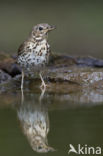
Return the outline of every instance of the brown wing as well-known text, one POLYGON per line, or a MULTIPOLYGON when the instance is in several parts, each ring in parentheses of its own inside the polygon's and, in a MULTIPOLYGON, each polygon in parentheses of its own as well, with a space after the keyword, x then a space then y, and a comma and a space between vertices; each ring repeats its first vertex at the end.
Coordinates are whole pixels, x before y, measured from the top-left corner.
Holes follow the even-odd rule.
POLYGON ((18 55, 21 55, 23 53, 25 45, 25 42, 21 44, 18 49, 18 55))

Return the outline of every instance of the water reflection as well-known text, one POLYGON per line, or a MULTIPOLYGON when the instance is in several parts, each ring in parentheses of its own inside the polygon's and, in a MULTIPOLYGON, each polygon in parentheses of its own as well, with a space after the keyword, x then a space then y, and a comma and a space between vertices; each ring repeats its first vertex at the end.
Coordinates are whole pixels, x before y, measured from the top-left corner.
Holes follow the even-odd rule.
MULTIPOLYGON (((102 147, 103 140, 102 136, 103 130, 103 90, 89 90, 89 88, 78 92, 69 92, 68 94, 61 92, 60 94, 60 85, 56 87, 55 86, 55 90, 51 88, 47 88, 45 94, 45 91, 40 94, 40 89, 36 87, 32 89, 25 89, 24 94, 24 100, 22 91, 22 99, 21 97, 21 93, 19 90, 15 92, 10 92, 6 94, 0 96, 0 121, 1 125, 0 132, 1 137, 0 142, 1 146, 0 155, 14 155, 10 153, 20 154, 20 150, 22 155, 35 155, 34 151, 43 153, 44 152, 53 151, 54 149, 48 145, 48 135, 50 128, 50 122, 51 124, 51 133, 49 137, 49 142, 52 142, 54 147, 58 149, 58 151, 53 153, 55 156, 60 155, 58 156, 64 155, 68 151, 68 147, 71 143, 74 145, 81 144, 85 144, 93 146, 98 145, 102 147), (21 126, 23 132, 26 137, 23 136, 17 124, 16 115, 18 115, 19 122, 21 126), (48 111, 50 111, 50 117, 51 120, 49 121, 48 111), (31 147, 28 147, 28 141, 29 143, 31 147), (5 150, 5 147, 8 147, 7 150, 5 150), (25 152, 23 149, 26 149, 25 152), (35 151, 30 150, 32 149, 35 151), (21 149, 22 146, 22 150, 21 149)), ((51 152, 46 154, 52 154, 51 152)), ((66 85, 68 90, 69 87, 66 85)), ((62 89, 65 91, 65 88, 62 89)))
POLYGON ((33 150, 40 153, 44 153, 50 151, 54 151, 54 149, 48 145, 48 141, 47 137, 49 130, 49 121, 48 110, 45 104, 44 102, 43 104, 43 98, 45 91, 46 90, 42 90, 41 95, 37 96, 39 95, 30 94, 25 96, 22 90, 22 93, 21 104, 17 112, 18 118, 20 122, 23 132, 27 138, 33 150))

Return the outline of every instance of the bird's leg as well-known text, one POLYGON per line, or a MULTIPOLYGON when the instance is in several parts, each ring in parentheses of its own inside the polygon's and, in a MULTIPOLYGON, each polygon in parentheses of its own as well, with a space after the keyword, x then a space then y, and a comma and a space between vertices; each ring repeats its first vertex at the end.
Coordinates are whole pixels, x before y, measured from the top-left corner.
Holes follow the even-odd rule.
POLYGON ((44 96, 46 89, 47 88, 41 88, 41 93, 39 98, 40 104, 44 96))
POLYGON ((22 73, 21 86, 21 91, 23 89, 24 77, 24 70, 22 68, 22 73))
POLYGON ((21 104, 25 103, 24 102, 24 92, 22 88, 21 90, 21 104))
POLYGON ((41 74, 41 72, 39 75, 41 79, 42 83, 40 87, 45 89, 46 87, 46 85, 41 74))

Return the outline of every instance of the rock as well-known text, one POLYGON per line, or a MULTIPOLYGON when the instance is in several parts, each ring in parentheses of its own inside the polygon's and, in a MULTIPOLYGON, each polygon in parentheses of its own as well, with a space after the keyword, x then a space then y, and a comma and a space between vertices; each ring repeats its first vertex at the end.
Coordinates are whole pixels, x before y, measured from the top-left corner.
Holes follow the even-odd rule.
MULTIPOLYGON (((103 68, 102 70, 103 64, 103 60, 98 59, 91 57, 78 57, 80 56, 74 57, 66 55, 52 55, 50 59, 50 62, 48 66, 45 70, 45 72, 44 74, 47 79, 50 82, 72 82, 72 84, 76 84, 84 86, 86 86, 85 85, 94 87, 92 86, 98 87, 98 82, 103 81, 103 68)), ((19 74, 21 74, 21 70, 19 66, 17 65, 15 56, 11 57, 2 52, 0 55, 0 69, 6 73, 10 75, 10 77, 14 77, 14 78, 19 74)), ((102 85, 99 85, 101 89, 102 87, 103 89, 102 85)), ((33 79, 35 79, 34 74, 33 75, 33 79)))
POLYGON ((64 67, 73 65, 77 64, 77 62, 76 58, 71 56, 65 55, 59 55, 55 54, 55 55, 52 54, 50 58, 49 65, 49 66, 56 67, 64 67))
MULTIPOLYGON (((82 104, 86 107, 103 103, 103 60, 98 59, 91 57, 75 57, 63 55, 55 55, 51 57, 50 63, 46 69, 45 70, 44 77, 47 84, 48 85, 46 91, 44 99, 46 95, 46 100, 51 110, 52 109, 56 108, 58 109, 63 108, 65 109, 70 108, 77 107, 82 104), (53 106, 56 105, 55 107, 53 106)), ((20 67, 16 64, 16 60, 15 57, 13 58, 8 55, 1 53, 0 56, 0 93, 1 97, 6 95, 7 99, 3 98, 4 101, 1 102, 7 106, 17 102, 21 97, 21 93, 20 90, 17 90, 18 88, 20 89, 21 77, 20 73, 22 72, 21 71, 20 67), (8 83, 3 83, 6 82, 8 83), (16 97, 15 95, 16 92, 16 97)), ((34 77, 36 75, 33 75, 33 79, 29 77, 25 77, 24 86, 24 94, 27 90, 27 95, 29 91, 33 94, 32 98, 33 97, 34 98, 34 94, 38 95, 41 91, 39 87, 41 83, 40 78, 38 77, 34 77)))
POLYGON ((100 67, 98 68, 103 67, 103 60, 102 59, 98 59, 90 56, 88 57, 78 57, 76 58, 77 64, 78 65, 83 67, 84 66, 96 67, 100 67))
POLYGON ((72 67, 58 68, 52 69, 48 69, 48 71, 47 75, 49 80, 52 81, 56 82, 59 81, 57 82, 61 81, 64 82, 62 81, 66 82, 66 81, 79 84, 82 85, 88 85, 92 84, 96 82, 100 82, 98 81, 103 80, 103 70, 101 67, 100 69, 98 68, 85 67, 71 66, 72 67))
POLYGON ((86 57, 80 56, 75 56, 61 55, 52 55, 51 58, 50 63, 51 65, 60 66, 60 65, 64 66, 62 65, 67 66, 74 65, 84 67, 84 66, 89 67, 87 66, 92 67, 100 67, 98 68, 103 67, 103 60, 102 59, 98 59, 91 56, 86 57))
POLYGON ((6 53, 1 53, 0 56, 0 69, 1 69, 13 77, 21 73, 21 69, 20 68, 17 64, 15 59, 14 59, 8 55, 4 54, 6 53))
MULTIPOLYGON (((103 60, 98 59, 91 57, 76 57, 64 56, 60 55, 62 56, 57 56, 52 59, 52 65, 51 63, 47 71, 47 76, 49 81, 59 82, 60 81, 64 82, 66 81, 79 84, 80 85, 92 85, 97 82, 99 83, 99 81, 103 81, 103 60)), ((96 84, 97 86, 99 85, 97 84, 96 84)), ((103 86, 101 86, 102 87, 103 89, 103 86)))
POLYGON ((1 83, 11 80, 11 76, 3 71, 1 69, 0 72, 0 83, 1 83))

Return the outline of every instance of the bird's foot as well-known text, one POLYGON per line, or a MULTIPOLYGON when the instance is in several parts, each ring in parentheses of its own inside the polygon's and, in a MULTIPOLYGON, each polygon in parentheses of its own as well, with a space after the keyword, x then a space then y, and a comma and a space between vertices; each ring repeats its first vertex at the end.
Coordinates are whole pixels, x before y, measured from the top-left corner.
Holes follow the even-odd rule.
POLYGON ((42 83, 40 87, 42 91, 43 90, 46 89, 47 85, 44 83, 42 83))

